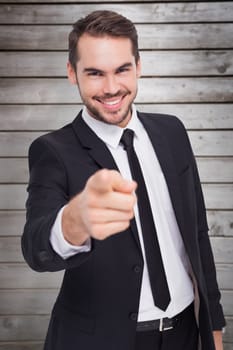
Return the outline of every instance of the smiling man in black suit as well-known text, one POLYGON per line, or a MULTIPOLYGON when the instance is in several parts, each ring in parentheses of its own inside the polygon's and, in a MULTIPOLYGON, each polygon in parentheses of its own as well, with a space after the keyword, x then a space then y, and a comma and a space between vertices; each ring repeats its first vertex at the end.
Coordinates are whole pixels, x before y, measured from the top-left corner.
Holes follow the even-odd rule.
POLYGON ((30 181, 28 186, 27 219, 22 240, 23 253, 28 264, 37 271, 51 271, 66 270, 59 295, 53 309, 45 344, 45 350, 207 350, 222 349, 222 328, 225 324, 220 301, 220 293, 217 285, 215 268, 209 240, 205 208, 198 174, 192 150, 185 130, 181 122, 175 117, 168 115, 139 113, 133 103, 137 94, 137 83, 141 70, 136 29, 131 21, 116 13, 109 11, 96 11, 75 23, 69 37, 69 61, 67 67, 69 81, 78 87, 84 107, 75 120, 61 129, 43 136, 33 142, 29 152, 30 181))

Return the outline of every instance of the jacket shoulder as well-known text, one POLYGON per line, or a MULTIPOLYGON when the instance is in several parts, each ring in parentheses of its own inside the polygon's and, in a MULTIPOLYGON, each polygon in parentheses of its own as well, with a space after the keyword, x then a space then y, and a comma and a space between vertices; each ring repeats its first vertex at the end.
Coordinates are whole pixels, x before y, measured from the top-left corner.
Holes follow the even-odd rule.
POLYGON ((177 116, 168 114, 150 113, 143 113, 139 112, 138 115, 139 119, 143 122, 143 124, 148 126, 150 128, 155 128, 160 131, 164 134, 169 135, 170 134, 172 138, 181 136, 186 137, 187 135, 186 129, 183 123, 177 116))

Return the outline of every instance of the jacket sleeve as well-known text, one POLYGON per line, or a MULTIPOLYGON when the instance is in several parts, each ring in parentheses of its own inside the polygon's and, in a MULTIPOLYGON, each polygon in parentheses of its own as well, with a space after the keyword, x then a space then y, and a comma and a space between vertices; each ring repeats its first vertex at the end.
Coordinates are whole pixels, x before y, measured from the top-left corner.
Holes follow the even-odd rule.
POLYGON ((87 259, 90 253, 80 253, 66 260, 62 259, 52 248, 50 241, 50 232, 59 211, 69 200, 67 177, 66 170, 62 161, 59 156, 49 142, 43 136, 33 142, 29 150, 29 168, 30 176, 28 188, 28 196, 26 204, 26 222, 22 238, 22 251, 25 259, 31 268, 37 271, 57 271, 77 266, 87 259))
POLYGON ((216 270, 215 264, 209 237, 208 233, 208 229, 206 215, 206 210, 197 167, 195 160, 193 155, 193 170, 196 187, 197 208, 198 226, 198 238, 200 254, 202 268, 204 275, 205 283, 207 292, 207 296, 210 314, 212 325, 213 330, 221 330, 225 326, 225 322, 222 307, 220 303, 221 294, 220 293, 217 281, 216 270))

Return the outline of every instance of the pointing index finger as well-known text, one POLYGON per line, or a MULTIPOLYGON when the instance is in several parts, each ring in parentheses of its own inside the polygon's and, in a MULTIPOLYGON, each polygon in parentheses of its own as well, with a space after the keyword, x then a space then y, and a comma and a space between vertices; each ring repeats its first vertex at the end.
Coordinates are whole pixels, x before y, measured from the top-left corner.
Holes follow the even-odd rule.
POLYGON ((136 188, 137 185, 135 181, 124 179, 120 173, 118 171, 114 170, 102 169, 93 175, 90 179, 90 184, 92 188, 96 191, 104 193, 105 192, 116 191, 125 193, 129 193, 133 192, 136 188))

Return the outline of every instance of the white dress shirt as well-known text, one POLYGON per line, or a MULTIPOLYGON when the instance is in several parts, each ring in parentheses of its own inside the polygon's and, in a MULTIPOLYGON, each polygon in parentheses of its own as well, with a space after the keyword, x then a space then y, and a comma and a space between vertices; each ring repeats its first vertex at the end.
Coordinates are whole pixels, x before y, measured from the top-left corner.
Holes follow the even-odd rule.
MULTIPOLYGON (((187 307, 194 299, 193 285, 189 273, 190 264, 187 256, 177 223, 165 179, 154 150, 144 127, 137 116, 135 106, 133 106, 132 117, 127 126, 135 132, 134 143, 134 147, 140 163, 147 189, 157 233, 162 257, 167 279, 171 298, 171 302, 165 312, 155 306, 153 300, 146 261, 139 214, 137 203, 134 209, 136 222, 144 260, 144 265, 139 308, 138 321, 157 319, 165 317, 173 317, 187 307)), ((83 119, 88 125, 106 145, 109 149, 123 177, 128 179, 132 178, 128 162, 127 155, 120 142, 121 137, 124 129, 114 125, 110 125, 97 120, 90 116, 85 107, 82 114, 83 119)), ((53 248, 59 255, 65 259, 78 253, 91 250, 91 243, 89 239, 83 246, 77 247, 70 244, 65 240, 62 232, 61 225, 62 208, 59 213, 52 229, 50 239, 53 248)))

